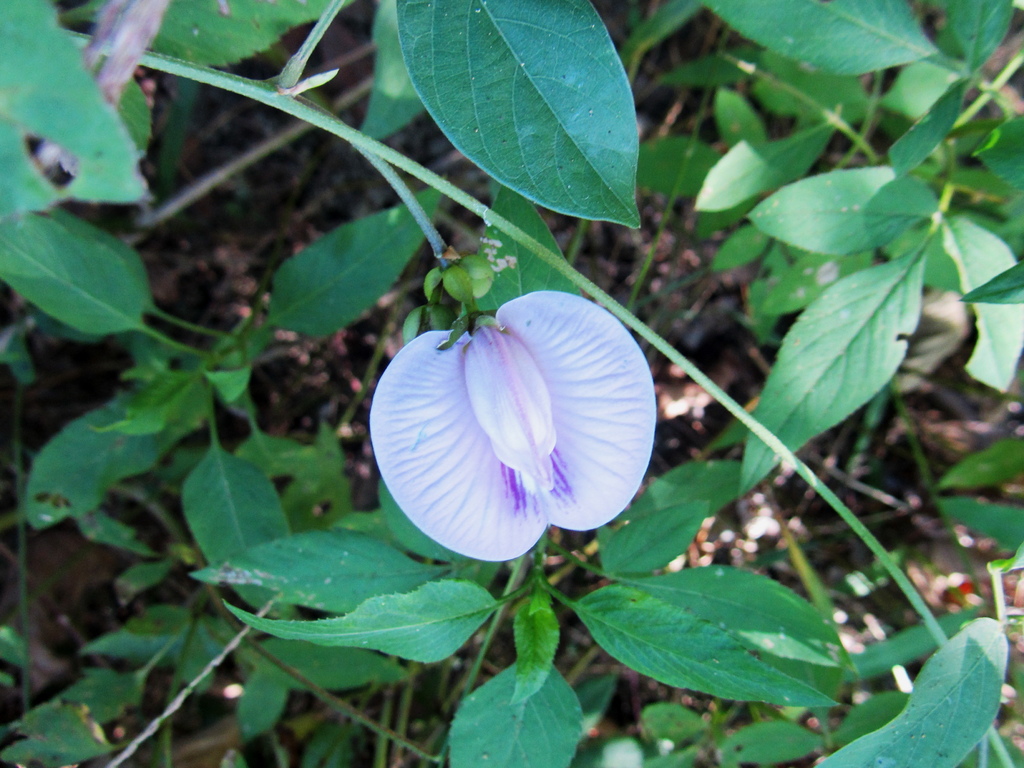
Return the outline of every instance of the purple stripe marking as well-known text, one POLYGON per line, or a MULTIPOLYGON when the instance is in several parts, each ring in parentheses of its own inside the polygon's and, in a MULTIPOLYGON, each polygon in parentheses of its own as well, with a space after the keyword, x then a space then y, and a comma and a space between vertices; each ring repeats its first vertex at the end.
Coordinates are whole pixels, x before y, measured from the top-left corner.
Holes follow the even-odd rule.
POLYGON ((518 472, 512 469, 503 463, 501 469, 505 483, 506 497, 512 501, 513 505, 513 511, 517 514, 525 512, 527 505, 527 493, 518 472))
POLYGON ((557 448, 551 454, 552 465, 554 472, 554 485, 551 492, 556 499, 562 500, 566 499, 573 500, 572 488, 569 484, 565 474, 565 464, 557 448))

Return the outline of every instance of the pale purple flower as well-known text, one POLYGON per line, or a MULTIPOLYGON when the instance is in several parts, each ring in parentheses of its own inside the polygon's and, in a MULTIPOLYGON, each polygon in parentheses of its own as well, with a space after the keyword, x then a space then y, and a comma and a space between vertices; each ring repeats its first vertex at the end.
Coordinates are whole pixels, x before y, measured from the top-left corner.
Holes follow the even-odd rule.
POLYGON ((551 524, 570 530, 589 530, 608 522, 624 509, 642 482, 651 454, 656 413, 652 380, 646 360, 627 330, 606 310, 576 295, 543 290, 512 300, 497 310, 497 326, 481 326, 446 350, 436 349, 448 334, 430 331, 414 339, 395 356, 378 383, 370 414, 371 439, 381 474, 396 503, 423 532, 452 551, 475 558, 496 561, 514 558, 528 550, 551 524))

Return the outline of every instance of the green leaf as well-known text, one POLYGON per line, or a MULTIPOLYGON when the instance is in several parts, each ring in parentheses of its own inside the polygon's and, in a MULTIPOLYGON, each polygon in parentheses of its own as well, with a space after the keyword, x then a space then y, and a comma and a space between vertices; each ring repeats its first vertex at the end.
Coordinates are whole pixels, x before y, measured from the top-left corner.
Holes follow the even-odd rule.
POLYGON ((498 605, 486 590, 472 582, 460 580, 431 581, 411 593, 370 598, 346 616, 310 621, 276 620, 258 617, 234 606, 227 606, 238 618, 257 629, 279 637, 309 641, 318 645, 368 648, 409 659, 428 663, 442 660, 456 651, 476 630, 498 605))
POLYGON ((752 225, 743 225, 730 235, 722 244, 716 252, 712 262, 712 270, 717 272, 732 269, 750 263, 764 254, 769 242, 769 237, 752 225))
MULTIPOLYGON (((496 273, 490 290, 477 303, 481 310, 494 310, 510 300, 534 291, 549 290, 578 293, 577 288, 568 278, 556 271, 534 253, 517 242, 511 240, 494 226, 487 226, 486 239, 481 242, 479 255, 489 261, 496 273)), ((557 242, 532 203, 508 188, 500 187, 494 197, 492 208, 496 213, 506 218, 555 253, 562 253, 557 242)))
POLYGON ((637 183, 642 188, 670 196, 691 196, 697 194, 707 174, 720 158, 719 154, 710 146, 698 140, 680 136, 671 136, 644 142, 640 147, 637 183))
POLYGON ((938 482, 938 489, 959 488, 977 488, 1001 485, 1024 475, 1024 442, 1019 439, 1004 439, 994 443, 981 452, 969 455, 946 472, 938 482))
POLYGON ((225 563, 190 574, 195 578, 209 583, 257 585, 275 592, 281 602, 340 613, 351 611, 368 598, 384 594, 407 592, 445 573, 446 568, 418 563, 384 543, 364 534, 342 529, 310 531, 272 540, 228 557, 225 563))
POLYGON ((76 521, 82 534, 91 541, 115 547, 144 556, 152 557, 156 554, 150 547, 137 540, 135 529, 110 516, 102 510, 94 510, 77 518, 76 521))
POLYGON ((227 453, 217 445, 212 445, 203 458, 189 474, 182 488, 182 507, 190 529, 208 562, 217 564, 258 545, 288 535, 288 526, 274 486, 264 473, 251 463, 227 453))
POLYGON ((581 218, 608 220, 635 227, 640 223, 634 193, 638 145, 633 98, 625 72, 603 22, 587 0, 412 0, 399 4, 399 33, 409 74, 425 106, 456 148, 504 185, 547 208, 581 218))
POLYGON ((647 514, 627 513, 628 523, 615 529, 602 529, 600 543, 601 558, 605 569, 613 573, 643 573, 665 566, 685 551, 709 514, 708 502, 702 500, 682 503, 655 510, 647 514))
POLYGON ((96 722, 103 723, 119 717, 127 708, 139 706, 142 696, 144 678, 136 673, 120 673, 104 668, 86 668, 82 678, 60 693, 59 697, 62 701, 79 703, 87 706, 89 713, 96 722))
POLYGON ((1020 262, 1000 273, 982 285, 970 291, 963 296, 963 301, 973 303, 1012 304, 1024 303, 1024 262, 1020 262))
POLYGON ((758 765, 784 763, 796 761, 823 745, 820 736, 795 723, 783 720, 754 723, 738 730, 725 739, 720 747, 722 758, 721 767, 730 768, 741 763, 758 765))
POLYGON ((80 331, 101 334, 143 328, 142 314, 152 306, 145 270, 137 253, 112 236, 69 215, 61 213, 52 216, 32 215, 0 222, 0 278, 45 312, 80 331))
POLYGON ((753 290, 748 301, 753 316, 777 316, 798 311, 808 306, 825 290, 841 278, 870 267, 873 261, 872 253, 853 254, 841 258, 807 251, 778 243, 773 247, 781 252, 782 258, 773 260, 771 252, 764 260, 766 273, 765 281, 766 293, 758 297, 753 290))
POLYGON ((114 583, 114 588, 118 598, 123 604, 127 604, 138 595, 164 581, 169 574, 174 563, 171 559, 143 562, 134 564, 118 576, 114 583))
MULTIPOLYGON (((672 85, 714 87, 734 84, 750 76, 723 54, 716 53, 701 57, 672 69, 660 78, 660 82, 665 85, 672 85)), ((742 60, 747 60, 755 57, 760 52, 750 47, 733 48, 726 53, 730 56, 742 60)))
POLYGON ((41 209, 59 200, 70 198, 114 202, 130 202, 142 197, 146 188, 137 167, 137 150, 128 132, 85 68, 79 47, 57 24, 54 6, 44 0, 18 0, 6 3, 0 22, 0 37, 4 42, 4 65, 0 70, 0 167, 5 169, 0 181, 0 219, 17 212, 41 209), (74 177, 68 184, 56 185, 47 180, 35 166, 35 160, 26 153, 30 138, 45 139, 74 159, 74 177))
MULTIPOLYGON (((338 227, 284 263, 276 272, 267 323, 314 336, 330 334, 344 327, 372 305, 392 285, 423 240, 422 232, 405 206, 399 206, 338 227)), ((429 214, 436 206, 440 195, 431 189, 417 196, 429 214)))
MULTIPOLYGON (((271 638, 262 643, 263 648, 281 661, 297 670, 312 682, 328 690, 342 690, 360 687, 369 683, 386 684, 408 678, 409 672, 393 659, 380 655, 374 651, 345 647, 327 647, 299 641, 271 638)), ((254 655, 253 660, 263 665, 259 668, 263 673, 276 679, 288 688, 303 689, 304 685, 282 670, 254 655)))
POLYGON ((0 659, 14 666, 23 667, 27 665, 27 658, 25 654, 25 642, 12 627, 5 625, 0 627, 0 659))
POLYGON ((247 391, 251 374, 251 367, 247 366, 241 368, 230 370, 204 371, 204 376, 213 386, 225 403, 233 403, 247 391))
POLYGON ((516 649, 515 688, 510 704, 514 705, 526 700, 541 689, 552 670, 559 639, 559 624, 551 605, 550 595, 542 591, 535 591, 530 601, 519 609, 514 620, 514 636, 516 649))
POLYGON ((374 17, 372 35, 376 50, 373 83, 366 115, 360 130, 373 138, 382 139, 401 129, 423 111, 423 106, 411 82, 402 55, 399 38, 396 0, 382 0, 374 17))
POLYGON ((922 33, 904 0, 832 0, 826 3, 815 0, 763 0, 753 8, 747 0, 708 0, 705 4, 743 35, 785 56, 807 62, 825 71, 841 74, 860 74, 929 57, 937 51, 922 33))
POLYGON ((915 681, 914 690, 904 711, 886 726, 855 741, 820 763, 821 768, 844 768, 858 766, 925 766, 932 768, 955 768, 991 726, 999 708, 1001 691, 1007 660, 1007 643, 1001 624, 991 619, 984 618, 973 621, 951 639, 927 662, 915 681))
POLYGON ((774 580, 755 573, 725 566, 710 566, 686 569, 653 577, 631 579, 630 584, 707 622, 727 628, 750 647, 762 652, 819 665, 835 666, 844 654, 837 633, 810 604, 774 580))
POLYGON ((135 145, 140 152, 145 152, 152 134, 152 116, 145 95, 136 81, 132 79, 127 82, 118 107, 119 113, 135 145))
POLYGON ((833 74, 810 68, 805 64, 770 51, 762 51, 748 57, 748 61, 775 77, 756 78, 751 87, 752 93, 765 109, 777 115, 795 117, 800 125, 832 122, 828 112, 839 114, 848 122, 858 122, 868 113, 869 99, 860 78, 833 74))
POLYGON ((578 699, 561 675, 554 671, 547 678, 543 686, 531 697, 518 703, 513 703, 516 678, 515 666, 504 671, 480 687, 464 699, 452 723, 449 737, 452 768, 479 768, 485 764, 489 768, 566 768, 572 759, 582 732, 582 713, 578 699))
MULTIPOLYGON (((865 403, 893 377, 907 350, 907 338, 914 330, 919 318, 924 260, 916 253, 857 273, 832 284, 801 315, 785 336, 776 362, 762 392, 755 416, 789 448, 797 450, 809 439, 837 423, 865 403)), ((756 436, 749 436, 743 461, 742 488, 752 487, 771 469, 777 458, 756 436)))
POLYGON ((281 682, 276 675, 265 674, 258 670, 246 679, 242 695, 237 704, 236 716, 243 741, 247 741, 262 733, 271 730, 284 713, 289 693, 289 687, 281 682))
POLYGON ((881 101, 882 106, 913 120, 925 114, 935 103, 963 75, 930 60, 916 62, 900 70, 894 82, 881 101))
POLYGON ((0 754, 0 758, 11 763, 39 766, 43 768, 59 768, 111 752, 116 747, 107 741, 105 734, 93 719, 87 707, 79 704, 50 701, 31 710, 18 722, 17 731, 27 737, 5 748, 0 754))
POLYGON ((713 108, 715 121, 721 138, 731 147, 744 140, 755 147, 768 143, 768 139, 764 124, 760 116, 743 96, 731 89, 721 88, 716 91, 713 108))
POLYGON ((700 0, 668 0, 662 4, 648 17, 635 26, 621 49, 621 57, 628 66, 634 66, 646 52, 676 32, 701 9, 700 0))
POLYGON ((993 130, 975 153, 995 174, 1019 189, 1024 189, 1024 116, 1005 122, 993 130))
POLYGON ((259 0, 230 0, 226 4, 213 0, 201 2, 172 2, 165 15, 160 30, 152 45, 155 51, 196 63, 217 66, 233 63, 267 49, 281 38, 292 27, 317 19, 328 4, 326 0, 276 0, 270 3, 259 0))
MULTIPOLYGON (((976 317, 978 339, 966 369, 972 377, 996 389, 1005 391, 1013 382, 1024 339, 1024 306, 977 304, 973 306, 976 317)), ((944 249, 956 265, 960 280, 961 292, 966 294, 1015 264, 1015 258, 1006 243, 986 229, 964 217, 957 217, 944 223, 942 228, 944 249)))
POLYGON ((843 747, 858 738, 883 727, 897 716, 904 709, 909 698, 908 694, 897 691, 884 691, 871 696, 865 701, 852 707, 839 727, 833 733, 834 742, 843 747))
POLYGON ((916 122, 911 127, 889 150, 894 170, 897 176, 903 176, 923 162, 945 138, 954 125, 959 115, 967 84, 963 82, 953 85, 934 105, 929 111, 916 122))
POLYGON ((766 234, 807 250, 836 255, 847 255, 869 250, 886 244, 914 224, 927 219, 937 210, 937 201, 928 187, 918 179, 910 177, 896 179, 892 168, 873 167, 834 171, 798 181, 783 188, 757 206, 750 215, 751 221, 766 234))
POLYGON ((677 744, 686 741, 707 730, 707 725, 701 716, 694 711, 674 702, 657 702, 644 707, 641 713, 641 725, 647 737, 651 739, 665 739, 677 744))
POLYGON ((695 690, 730 699, 763 701, 787 705, 817 706, 830 704, 832 700, 817 691, 761 662, 744 648, 733 636, 712 623, 698 619, 688 612, 631 587, 611 585, 591 593, 571 605, 599 645, 617 660, 665 684, 695 690))
POLYGON ((103 500, 108 489, 120 480, 145 471, 152 467, 158 459, 157 443, 152 436, 129 436, 103 429, 121 420, 124 414, 123 403, 114 401, 71 422, 46 444, 36 457, 29 476, 26 494, 26 512, 29 523, 38 528, 48 526, 69 517, 80 517, 97 508, 103 500))
POLYGON ((1013 10, 1012 0, 947 0, 947 17, 949 26, 961 49, 968 73, 976 71, 987 61, 1007 33, 1013 10))
POLYGON ((708 173, 696 201, 696 209, 716 211, 728 209, 762 192, 775 188, 804 175, 825 148, 833 133, 831 126, 822 124, 796 134, 788 138, 755 146, 744 140, 735 145, 708 173))
MULTIPOLYGON (((867 645, 861 653, 850 655, 856 669, 856 679, 867 680, 882 676, 890 677, 894 666, 905 666, 921 659, 938 648, 936 642, 926 626, 918 624, 894 633, 884 640, 867 645)), ((938 622, 940 626, 947 635, 954 634, 972 619, 976 617, 977 609, 970 609, 957 613, 949 614, 939 617, 938 622)))
POLYGON ((970 497, 941 497, 937 502, 944 513, 970 528, 994 539, 1006 550, 1015 551, 1024 541, 1024 507, 996 504, 970 497))

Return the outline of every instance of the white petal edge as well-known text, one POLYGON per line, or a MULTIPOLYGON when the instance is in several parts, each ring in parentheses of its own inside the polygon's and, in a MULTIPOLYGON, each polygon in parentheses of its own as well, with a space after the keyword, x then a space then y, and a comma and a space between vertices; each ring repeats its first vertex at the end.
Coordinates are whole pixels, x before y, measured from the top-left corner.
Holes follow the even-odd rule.
POLYGON ((652 377, 646 358, 626 328, 607 310, 579 296, 561 292, 538 291, 510 301, 497 310, 497 321, 515 333, 529 349, 549 386, 556 433, 555 453, 571 492, 560 497, 547 496, 547 513, 550 523, 571 530, 586 530, 602 526, 620 513, 635 495, 646 473, 653 446, 656 406, 652 377))
POLYGON ((462 357, 465 340, 448 350, 435 349, 449 334, 429 331, 413 340, 396 355, 380 378, 372 401, 370 417, 370 437, 380 472, 396 503, 422 532, 454 552, 481 560, 499 561, 516 558, 532 547, 548 527, 547 517, 535 508, 516 511, 508 500, 501 464, 493 453, 489 440, 474 417, 466 389, 462 357))

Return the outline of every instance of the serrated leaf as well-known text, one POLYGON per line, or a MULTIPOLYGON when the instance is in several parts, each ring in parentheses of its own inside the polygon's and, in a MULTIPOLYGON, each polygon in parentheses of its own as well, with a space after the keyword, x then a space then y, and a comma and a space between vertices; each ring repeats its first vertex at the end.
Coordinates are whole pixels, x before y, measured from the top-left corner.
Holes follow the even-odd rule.
POLYGON ((0 37, 4 42, 4 65, 0 70, 0 166, 5 169, 0 181, 0 219, 17 212, 41 209, 61 199, 72 198, 113 202, 130 202, 139 199, 146 190, 137 166, 137 150, 128 132, 83 65, 80 49, 66 32, 58 28, 54 6, 44 0, 19 0, 6 4, 0 20, 0 37), (46 139, 69 156, 74 167, 73 180, 59 187, 46 179, 26 152, 30 139, 46 139))
POLYGON ((975 153, 994 173, 1018 189, 1024 189, 1024 117, 1007 121, 993 130, 975 153))
POLYGON ((931 108, 927 113, 911 126, 909 130, 889 149, 894 170, 897 176, 903 176, 923 162, 942 141, 953 127, 960 113, 960 109, 966 89, 966 82, 953 85, 931 108))
POLYGON ((216 66, 230 64, 267 49, 293 27, 318 18, 328 4, 326 0, 277 0, 273 2, 258 0, 233 0, 223 3, 212 0, 208 2, 174 2, 169 6, 152 47, 155 51, 196 63, 216 66))
POLYGON ((411 593, 370 598, 346 616, 310 621, 277 620, 258 617, 234 606, 227 606, 237 617, 254 628, 282 638, 304 640, 320 645, 367 648, 425 663, 440 661, 455 652, 497 607, 497 603, 486 590, 472 582, 459 580, 431 581, 411 593))
POLYGON ((1019 262, 1012 267, 1002 272, 987 282, 965 294, 962 300, 969 303, 1016 304, 1024 303, 1024 262, 1019 262))
POLYGON ((550 596, 540 590, 532 595, 529 602, 520 608, 514 619, 514 636, 516 649, 515 686, 510 703, 514 705, 524 701, 541 689, 553 669, 553 663, 559 640, 559 623, 552 609, 550 596))
MULTIPOLYGON (((578 293, 577 288, 568 278, 555 270, 531 251, 510 238, 497 228, 489 225, 486 232, 486 240, 481 242, 479 255, 489 261, 496 273, 490 290, 477 303, 481 310, 492 310, 513 299, 534 291, 549 290, 578 293)), ((532 203, 508 188, 500 187, 494 197, 492 208, 495 212, 504 217, 555 253, 562 253, 558 243, 532 203)))
POLYGON ((838 636, 810 604, 774 580, 758 574, 730 567, 714 566, 690 568, 657 576, 632 579, 630 584, 705 621, 725 628, 758 651, 808 663, 829 666, 835 665, 843 654, 838 636))
MULTIPOLYGON (((832 284, 801 315, 785 337, 776 362, 765 384, 755 416, 786 445, 795 451, 809 439, 837 423, 869 400, 895 373, 907 350, 906 338, 914 331, 919 318, 924 260, 916 253, 857 273, 832 284)), ((776 460, 771 450, 752 434, 748 439, 743 461, 742 488, 751 488, 771 469, 776 460)))
POLYGON ((109 234, 67 214, 59 213, 52 216, 32 215, 0 222, 0 278, 45 312, 78 330, 89 333, 103 334, 143 328, 142 314, 152 306, 145 270, 137 253, 109 234))
POLYGON ((382 139, 404 127, 424 109, 410 79, 402 55, 399 38, 396 0, 382 0, 378 6, 373 23, 372 36, 376 49, 373 83, 366 115, 360 130, 373 138, 382 139))
POLYGON ((35 527, 46 527, 66 518, 83 516, 98 507, 110 487, 122 479, 146 471, 156 463, 159 455, 154 436, 130 436, 103 429, 121 420, 124 415, 123 403, 114 401, 71 422, 46 444, 36 457, 29 476, 26 494, 26 513, 29 523, 35 527))
POLYGON ((750 214, 751 222, 766 234, 810 251, 835 255, 846 255, 866 251, 886 244, 914 224, 927 219, 937 210, 937 201, 929 188, 918 179, 909 177, 896 179, 892 168, 874 167, 848 170, 839 170, 800 180, 783 188, 759 204, 750 214))
POLYGON ((744 35, 778 53, 807 62, 825 71, 841 74, 860 74, 928 57, 935 53, 935 48, 924 35, 903 0, 832 0, 826 3, 815 0, 762 0, 755 7, 745 0, 707 0, 706 5, 744 35))
POLYGON ((182 489, 182 505, 186 521, 208 562, 218 564, 257 545, 288 535, 288 525, 275 489, 269 478, 253 464, 228 453, 213 444, 186 479, 182 489))
POLYGON ((645 573, 664 566, 685 552, 709 514, 708 502, 701 500, 672 505, 643 515, 628 513, 628 523, 606 533, 604 528, 600 540, 601 560, 606 570, 613 573, 645 573))
MULTIPOLYGON (((314 336, 332 334, 354 320, 388 290, 423 240, 422 232, 405 206, 399 206, 338 227, 314 242, 294 257, 286 261, 276 272, 267 323, 314 336)), ((417 197, 429 215, 436 205, 440 195, 433 190, 428 190, 417 197)))
POLYGON ((947 7, 948 24, 961 49, 967 71, 972 72, 980 68, 993 53, 1007 32, 1013 11, 1013 0, 948 0, 947 7))
POLYGON ((927 766, 931 768, 955 768, 991 726, 999 708, 1001 690, 1007 662, 1007 643, 1002 626, 992 619, 982 618, 972 622, 946 643, 924 666, 914 683, 914 690, 903 712, 886 726, 855 741, 820 763, 821 768, 852 768, 856 766, 927 766))
POLYGON ((763 701, 787 705, 817 706, 830 704, 832 700, 817 691, 765 664, 752 655, 729 633, 708 622, 698 619, 686 611, 631 587, 611 585, 593 592, 571 605, 599 645, 616 659, 638 671, 668 685, 695 690, 730 699, 763 701))
POLYGON ((587 0, 412 0, 399 4, 400 39, 409 74, 425 106, 455 147, 505 186, 550 209, 582 218, 608 220, 636 227, 640 221, 634 196, 638 143, 632 93, 620 60, 602 21, 587 0))
POLYGON ((744 140, 735 145, 709 172, 697 197, 696 206, 698 210, 718 211, 728 209, 750 198, 800 177, 808 170, 824 149, 833 134, 833 128, 823 124, 798 133, 790 137, 756 146, 744 140))
POLYGON ((384 543, 364 534, 342 528, 323 531, 310 531, 268 541, 229 557, 223 564, 192 573, 193 577, 209 583, 256 585, 273 591, 281 602, 341 613, 350 611, 370 597, 386 594, 407 592, 446 572, 446 568, 418 563, 384 543))
POLYGON ((487 682, 464 699, 453 721, 449 737, 452 768, 478 768, 483 765, 493 768, 566 768, 572 759, 582 732, 582 712, 576 695, 556 670, 550 674, 542 687, 531 697, 517 704, 512 703, 516 674, 513 666, 487 682))
MULTIPOLYGON (((975 313, 978 338, 974 351, 966 366, 967 372, 976 379, 997 389, 1005 391, 1013 381, 1024 340, 1024 306, 1012 305, 974 304, 973 309, 975 313)), ((958 217, 944 223, 942 240, 944 249, 956 265, 959 275, 961 292, 966 294, 1016 264, 1013 255, 1006 243, 985 228, 964 217, 958 217)))

